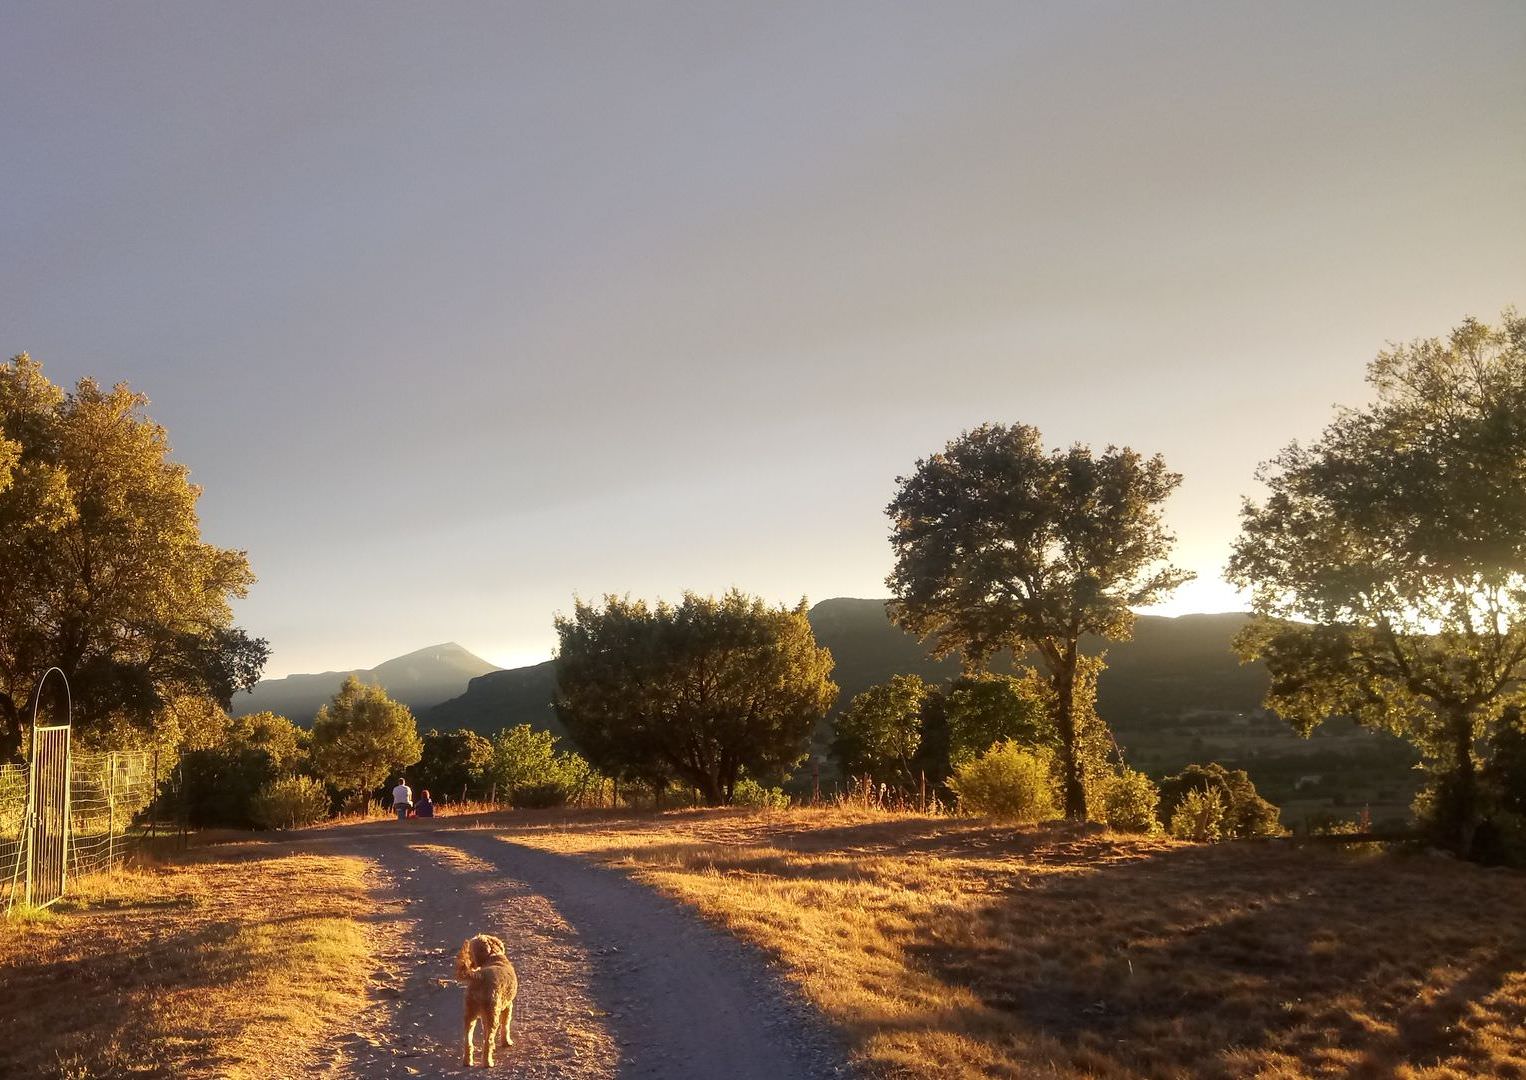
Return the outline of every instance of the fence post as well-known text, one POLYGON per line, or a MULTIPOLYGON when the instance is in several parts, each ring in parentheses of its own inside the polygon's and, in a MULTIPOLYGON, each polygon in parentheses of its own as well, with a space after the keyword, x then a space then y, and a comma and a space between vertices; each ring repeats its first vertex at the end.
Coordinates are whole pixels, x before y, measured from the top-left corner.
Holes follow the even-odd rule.
POLYGON ((108 855, 106 867, 109 872, 114 866, 115 803, 115 794, 116 752, 110 752, 107 756, 108 778, 108 855))
POLYGON ((158 747, 156 745, 153 752, 152 767, 152 779, 149 821, 149 841, 155 840, 157 817, 160 809, 158 805, 159 795, 158 767, 159 757, 158 747))

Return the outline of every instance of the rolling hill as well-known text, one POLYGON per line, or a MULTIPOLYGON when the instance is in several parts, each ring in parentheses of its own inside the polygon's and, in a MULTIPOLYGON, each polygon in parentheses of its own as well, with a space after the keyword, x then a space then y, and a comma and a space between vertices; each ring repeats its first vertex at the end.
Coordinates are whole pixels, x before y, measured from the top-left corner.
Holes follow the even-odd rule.
MULTIPOLYGON (((1197 710, 1248 712, 1258 709, 1267 679, 1260 667, 1241 665, 1228 644, 1248 616, 1236 614, 1171 617, 1141 616, 1132 641, 1111 644, 1098 698, 1111 724, 1125 728, 1148 722, 1150 718, 1197 710)), ((808 614, 818 642, 831 650, 835 660, 833 677, 841 689, 836 708, 843 708, 857 693, 898 673, 917 674, 932 682, 957 677, 960 668, 956 658, 934 659, 926 646, 888 621, 883 600, 840 598, 817 603, 808 614)), ((523 721, 563 734, 550 703, 555 691, 554 663, 549 661, 529 667, 495 671, 475 677, 460 696, 422 712, 421 726, 451 729, 466 726, 487 734, 523 721)), ((1101 647, 1095 641, 1087 646, 1093 653, 1101 647)))
MULTIPOLYGON (((1213 760, 1248 770, 1265 795, 1283 806, 1289 823, 1316 812, 1349 813, 1370 805, 1375 820, 1402 815, 1417 785, 1413 751, 1393 736, 1360 730, 1348 723, 1332 722, 1306 740, 1260 707, 1268 679, 1262 666, 1241 664, 1230 643, 1249 617, 1242 613, 1139 617, 1131 641, 1107 643, 1107 665, 1100 682, 1098 704, 1131 764, 1155 775, 1177 771, 1188 762, 1213 760)), ((836 661, 833 677, 841 689, 834 713, 863 690, 898 673, 912 673, 934 682, 958 676, 957 659, 935 660, 924 645, 889 622, 883 600, 840 598, 817 603, 808 614, 818 642, 830 648, 836 661)), ((469 727, 487 735, 521 722, 565 736, 551 705, 555 690, 554 662, 490 672, 473 677, 461 695, 419 713, 420 729, 469 727)), ((825 727, 816 740, 817 753, 824 751, 830 732, 825 727)), ((1104 644, 1094 640, 1084 647, 1095 654, 1104 644)))
POLYGON ((304 726, 310 725, 317 710, 335 694, 347 676, 356 675, 363 683, 382 686, 394 698, 417 712, 461 695, 473 678, 499 669, 453 642, 427 647, 387 661, 371 669, 291 675, 280 679, 261 680, 250 693, 235 695, 231 710, 235 716, 268 710, 288 717, 304 726))

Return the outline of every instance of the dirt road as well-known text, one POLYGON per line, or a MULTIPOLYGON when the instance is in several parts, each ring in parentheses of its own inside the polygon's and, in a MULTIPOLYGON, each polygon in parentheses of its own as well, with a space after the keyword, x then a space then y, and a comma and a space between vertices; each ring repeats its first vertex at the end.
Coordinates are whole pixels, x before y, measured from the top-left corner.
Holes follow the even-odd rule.
POLYGON ((666 1080, 811 1080, 848 1075, 836 1048, 754 951, 704 924, 691 912, 611 869, 517 845, 489 830, 415 829, 405 825, 392 829, 348 830, 319 842, 372 860, 385 904, 378 929, 384 948, 373 976, 373 1004, 323 1051, 319 1074, 337 1079, 485 1075, 460 1065, 463 991, 452 979, 455 953, 464 939, 479 931, 502 936, 521 979, 511 1047, 500 1050, 493 1076, 518 1078, 662 1078, 666 1080))

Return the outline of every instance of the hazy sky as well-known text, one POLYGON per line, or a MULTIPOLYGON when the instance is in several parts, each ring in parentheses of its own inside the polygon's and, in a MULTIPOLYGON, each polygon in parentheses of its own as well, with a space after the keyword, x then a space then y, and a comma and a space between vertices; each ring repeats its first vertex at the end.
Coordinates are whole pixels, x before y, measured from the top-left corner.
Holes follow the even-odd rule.
POLYGON ((1165 456, 1187 479, 1169 508, 1182 562, 1201 574, 1171 611, 1237 607, 1219 576, 1254 466, 1292 438, 1316 434, 1336 401, 1363 401, 1363 365, 1385 341, 1444 333, 1468 312, 1490 317, 1526 292, 1526 3, 862 4, 445 3, 19 4, 3 0, 0 17, 0 350, 31 352, 57 382, 89 374, 141 388, 198 483, 206 537, 248 551, 259 582, 238 618, 274 646, 271 674, 359 666, 450 638, 503 665, 549 656, 552 612, 611 590, 649 596, 740 587, 776 599, 882 595, 890 560, 883 506, 915 459, 984 420, 1035 423, 1051 444, 1120 442, 1165 456))

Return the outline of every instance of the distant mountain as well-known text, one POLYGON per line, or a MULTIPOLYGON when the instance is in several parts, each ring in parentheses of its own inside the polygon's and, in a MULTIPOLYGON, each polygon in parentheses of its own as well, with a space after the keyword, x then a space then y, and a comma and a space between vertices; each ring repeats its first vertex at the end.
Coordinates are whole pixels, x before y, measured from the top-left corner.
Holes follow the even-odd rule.
POLYGON ((463 694, 474 677, 497 671, 497 667, 452 642, 428 647, 387 661, 371 669, 298 675, 259 681, 251 693, 236 695, 232 704, 234 716, 267 710, 286 716, 304 726, 309 725, 319 708, 333 697, 348 675, 356 675, 363 683, 382 686, 391 696, 417 712, 463 694))
MULTIPOLYGON (((1282 806, 1289 824, 1319 812, 1350 816, 1368 806, 1375 821, 1402 816, 1418 782, 1413 751, 1394 736, 1357 729, 1349 723, 1328 723, 1307 740, 1261 707, 1269 679, 1262 664, 1241 664, 1230 643, 1250 617, 1243 613, 1138 617, 1130 642, 1083 642, 1089 654, 1106 647, 1106 666, 1099 685, 1098 706, 1131 764, 1159 777, 1193 761, 1214 761, 1247 769, 1264 794, 1282 806)), ((808 614, 818 642, 832 650, 840 693, 833 713, 845 707, 857 693, 898 673, 916 674, 936 683, 958 676, 958 659, 934 660, 926 647, 888 621, 885 600, 838 598, 817 603, 808 614)), ((420 713, 420 729, 469 727, 487 735, 521 722, 564 736, 551 704, 556 689, 553 661, 529 667, 491 672, 473 678, 463 694, 420 713)), ((831 736, 829 723, 817 732, 815 751, 824 752, 831 736)))
MULTIPOLYGON (((1128 727, 1155 714, 1171 714, 1193 709, 1248 711, 1258 709, 1267 681, 1261 668, 1241 666, 1228 643, 1247 620, 1246 614, 1169 617, 1141 616, 1132 641, 1108 645, 1108 662, 1099 693, 1101 706, 1112 724, 1128 727)), ((884 600, 840 598, 818 602, 807 614, 818 642, 831 650, 835 661, 833 680, 841 687, 836 709, 844 708, 857 693, 896 674, 916 674, 936 683, 959 675, 957 658, 933 659, 928 648, 889 621, 884 600)), ((470 727, 486 734, 522 722, 563 734, 550 704, 555 692, 554 663, 549 661, 532 667, 495 671, 472 679, 464 694, 422 713, 420 726, 447 729, 470 727)), ((1101 643, 1088 643, 1088 651, 1096 652, 1101 643)))

